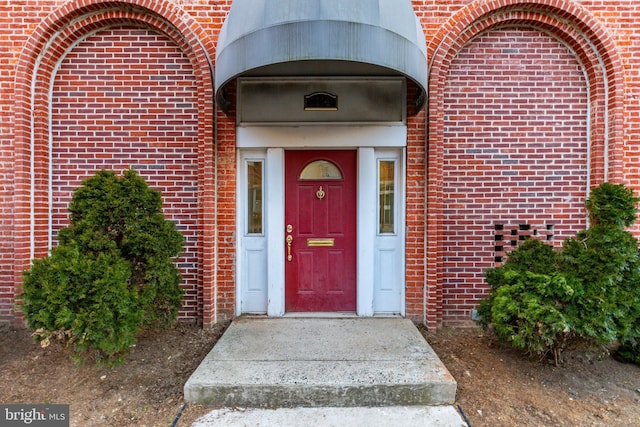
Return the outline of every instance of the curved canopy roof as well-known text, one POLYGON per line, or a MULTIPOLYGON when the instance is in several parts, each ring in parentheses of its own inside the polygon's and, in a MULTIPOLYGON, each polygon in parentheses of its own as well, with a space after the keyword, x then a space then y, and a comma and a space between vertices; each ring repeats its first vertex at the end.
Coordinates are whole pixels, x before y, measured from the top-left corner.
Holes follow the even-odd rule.
POLYGON ((424 106, 427 83, 426 45, 423 31, 409 0, 234 0, 228 16, 221 30, 217 48, 215 85, 217 102, 226 110, 228 102, 224 98, 224 87, 234 79, 241 76, 288 76, 403 75, 413 81, 422 91, 416 105, 417 112, 424 106))

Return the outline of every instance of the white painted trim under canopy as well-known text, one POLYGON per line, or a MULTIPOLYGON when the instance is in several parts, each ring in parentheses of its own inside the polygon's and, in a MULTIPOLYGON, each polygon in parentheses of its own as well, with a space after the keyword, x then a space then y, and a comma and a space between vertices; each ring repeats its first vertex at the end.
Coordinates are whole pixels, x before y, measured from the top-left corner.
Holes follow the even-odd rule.
POLYGON ((246 127, 237 127, 237 148, 267 148, 276 145, 282 148, 322 148, 347 148, 370 147, 405 147, 407 143, 407 127, 403 125, 394 126, 378 125, 355 126, 337 125, 319 125, 315 126, 285 127, 256 126, 246 127))

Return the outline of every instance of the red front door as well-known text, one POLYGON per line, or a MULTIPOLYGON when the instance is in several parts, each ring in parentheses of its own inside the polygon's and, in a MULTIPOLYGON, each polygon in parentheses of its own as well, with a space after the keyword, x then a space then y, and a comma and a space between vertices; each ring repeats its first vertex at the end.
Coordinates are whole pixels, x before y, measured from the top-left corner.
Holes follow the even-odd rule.
POLYGON ((285 304, 287 312, 328 312, 356 310, 356 151, 286 151, 285 158, 285 271, 285 304))

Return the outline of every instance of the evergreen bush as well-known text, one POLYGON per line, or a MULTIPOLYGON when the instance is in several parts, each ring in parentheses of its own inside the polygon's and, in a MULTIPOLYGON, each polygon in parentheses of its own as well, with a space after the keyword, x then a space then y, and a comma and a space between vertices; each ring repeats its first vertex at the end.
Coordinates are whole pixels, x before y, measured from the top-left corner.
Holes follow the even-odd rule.
POLYGON ((492 289, 488 297, 482 301, 479 308, 480 322, 486 327, 491 324, 495 333, 498 338, 514 347, 542 357, 552 356, 556 363, 560 363, 563 351, 572 341, 575 335, 571 324, 571 320, 566 313, 567 307, 572 303, 575 291, 574 286, 565 276, 557 271, 558 254, 548 245, 537 239, 529 239, 511 253, 503 266, 486 270, 485 276, 492 289))
POLYGON ((558 258, 556 253, 551 246, 545 244, 537 239, 528 239, 516 249, 510 253, 505 263, 501 267, 486 269, 485 274, 486 282, 490 285, 491 291, 487 298, 481 301, 478 310, 481 324, 486 327, 491 321, 491 309, 498 289, 512 280, 514 275, 522 274, 529 272, 536 274, 547 275, 551 274, 556 271, 558 258), (513 277, 506 278, 507 273, 513 277))
POLYGON ((578 283, 579 292, 571 308, 577 335, 598 345, 607 345, 619 340, 624 340, 636 336, 640 286, 640 255, 637 241, 632 234, 618 226, 598 224, 578 233, 576 237, 565 240, 563 245, 561 269, 578 283))
POLYGON ((640 344, 636 338, 635 340, 622 343, 617 350, 615 355, 618 360, 625 362, 635 363, 640 365, 640 344))
POLYGON ((101 360, 118 362, 134 342, 136 335, 143 326, 174 321, 182 301, 181 276, 172 259, 182 251, 184 239, 174 223, 164 218, 160 193, 148 187, 147 183, 133 170, 127 170, 121 178, 112 171, 103 170, 85 181, 74 193, 69 207, 71 224, 58 233, 59 244, 46 258, 33 261, 32 267, 24 273, 24 284, 21 309, 24 313, 29 327, 36 330, 34 336, 45 345, 55 336, 72 344, 76 356, 81 359, 90 354, 101 360))
POLYGON ((636 220, 637 204, 640 198, 634 196, 633 191, 622 184, 615 184, 606 182, 592 190, 591 194, 586 201, 586 206, 592 225, 608 225, 617 226, 622 228, 631 226, 636 220))
POLYGON ((556 363, 562 362, 562 352, 572 344, 582 343, 592 346, 608 346, 617 342, 622 342, 621 348, 628 359, 639 359, 640 323, 640 253, 637 241, 630 232, 624 229, 634 222, 638 200, 624 185, 605 183, 593 190, 586 203, 592 226, 565 241, 561 250, 556 252, 547 244, 531 239, 511 253, 505 265, 485 271, 485 278, 491 287, 489 296, 479 304, 480 323, 486 327, 491 325, 500 339, 514 346, 542 356, 552 355, 556 363))
POLYGON ((576 238, 568 239, 563 244, 561 268, 581 282, 582 291, 573 308, 578 334, 584 339, 599 345, 609 345, 616 342, 622 343, 619 357, 637 361, 640 357, 640 347, 638 343, 640 336, 640 254, 637 240, 625 227, 631 226, 636 220, 637 204, 640 198, 634 196, 632 191, 621 184, 604 183, 593 190, 586 204, 592 226, 577 234, 576 238))

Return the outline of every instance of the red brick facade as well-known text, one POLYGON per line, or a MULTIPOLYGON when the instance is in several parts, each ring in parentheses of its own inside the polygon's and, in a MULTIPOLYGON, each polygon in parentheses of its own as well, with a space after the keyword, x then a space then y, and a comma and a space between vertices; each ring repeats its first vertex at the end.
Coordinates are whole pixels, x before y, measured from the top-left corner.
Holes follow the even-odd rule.
POLYGON ((178 46, 164 35, 139 28, 117 27, 100 31, 82 41, 60 63, 51 94, 51 202, 52 230, 54 234, 63 226, 68 225, 67 208, 73 189, 98 168, 108 167, 119 171, 132 167, 144 176, 152 187, 162 188, 165 213, 176 221, 187 242, 185 253, 178 261, 183 275, 186 294, 182 316, 197 317, 198 273, 198 152, 197 135, 198 118, 196 84, 192 66, 178 46))
POLYGON ((557 243, 585 227, 583 205, 587 187, 587 92, 584 77, 576 60, 562 44, 552 37, 539 31, 515 27, 486 31, 465 45, 452 62, 444 94, 443 175, 443 316, 451 321, 465 321, 476 300, 484 296, 483 270, 494 265, 499 252, 507 252, 513 247, 507 235, 496 242, 496 230, 518 224, 518 232, 530 226, 536 234, 554 230, 545 238, 557 243))
MULTIPOLYGON (((429 90, 426 109, 408 118, 406 226, 406 315, 431 327, 469 322, 472 310, 487 291, 481 274, 512 248, 512 236, 538 235, 557 244, 586 225, 583 204, 589 188, 605 180, 623 182, 640 191, 640 105, 640 40, 635 36, 640 20, 640 3, 628 1, 566 0, 412 0, 424 28, 428 50, 429 90)), ((88 0, 3 1, 0 5, 2 59, 0 63, 0 216, 0 319, 22 321, 16 304, 23 272, 33 257, 45 256, 57 230, 66 223, 65 210, 72 190, 81 180, 103 167, 121 171, 132 166, 154 187, 162 191, 167 216, 175 221, 187 238, 187 250, 179 261, 187 294, 181 318, 209 324, 235 315, 236 197, 236 140, 234 112, 226 115, 214 105, 213 80, 217 36, 232 0, 140 0, 110 1, 88 0)))

